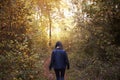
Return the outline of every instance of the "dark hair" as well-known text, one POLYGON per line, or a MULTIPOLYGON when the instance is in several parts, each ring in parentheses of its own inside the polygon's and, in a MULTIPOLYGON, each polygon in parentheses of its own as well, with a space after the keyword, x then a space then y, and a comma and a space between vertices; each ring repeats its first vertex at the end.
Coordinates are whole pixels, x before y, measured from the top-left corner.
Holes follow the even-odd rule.
POLYGON ((58 41, 57 40, 55 47, 56 48, 59 46, 62 50, 63 48, 62 42, 58 41))

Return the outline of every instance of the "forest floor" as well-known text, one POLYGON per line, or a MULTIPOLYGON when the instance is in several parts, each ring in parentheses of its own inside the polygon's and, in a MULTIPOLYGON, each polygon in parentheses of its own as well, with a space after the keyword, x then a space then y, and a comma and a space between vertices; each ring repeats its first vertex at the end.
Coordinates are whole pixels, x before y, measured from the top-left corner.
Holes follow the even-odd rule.
POLYGON ((55 77, 53 76, 55 76, 53 72, 51 71, 49 71, 50 58, 49 56, 47 59, 45 59, 43 67, 44 71, 44 76, 49 80, 54 80, 55 77))

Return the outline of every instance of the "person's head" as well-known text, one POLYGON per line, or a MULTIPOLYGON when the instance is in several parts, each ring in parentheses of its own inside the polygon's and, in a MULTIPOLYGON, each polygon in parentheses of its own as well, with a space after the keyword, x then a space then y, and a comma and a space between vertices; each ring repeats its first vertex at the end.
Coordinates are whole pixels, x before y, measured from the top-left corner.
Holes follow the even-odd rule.
POLYGON ((63 48, 62 42, 58 41, 57 40, 55 47, 56 48, 64 49, 63 48))

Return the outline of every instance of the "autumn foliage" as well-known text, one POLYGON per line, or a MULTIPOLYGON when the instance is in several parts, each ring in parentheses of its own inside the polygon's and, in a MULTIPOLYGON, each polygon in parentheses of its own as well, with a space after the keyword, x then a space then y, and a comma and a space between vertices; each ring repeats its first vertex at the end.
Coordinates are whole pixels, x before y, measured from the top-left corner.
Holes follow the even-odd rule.
POLYGON ((61 40, 63 42, 64 48, 68 54, 70 61, 70 70, 66 72, 68 80, 119 80, 120 78, 120 21, 120 0, 0 0, 0 80, 47 80, 43 73, 44 73, 43 67, 46 58, 50 57, 51 49, 54 49, 54 45, 57 40, 61 40), (50 34, 50 28, 51 30, 51 37, 50 34), (51 42, 51 45, 48 44, 51 42))

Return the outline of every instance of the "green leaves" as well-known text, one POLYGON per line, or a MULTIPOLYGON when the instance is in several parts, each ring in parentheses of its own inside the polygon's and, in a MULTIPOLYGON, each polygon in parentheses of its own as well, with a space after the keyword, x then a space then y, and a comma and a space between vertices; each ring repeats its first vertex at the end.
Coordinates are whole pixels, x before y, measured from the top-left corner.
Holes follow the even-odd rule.
POLYGON ((73 0, 75 3, 75 1, 77 2, 73 5, 76 5, 77 10, 76 13, 75 20, 77 24, 75 31, 73 29, 73 31, 78 33, 73 33, 78 37, 74 37, 73 40, 78 42, 76 44, 74 43, 72 43, 76 45, 77 49, 75 48, 76 52, 75 50, 76 53, 72 60, 77 63, 75 70, 79 69, 79 72, 81 72, 80 76, 77 78, 84 80, 95 80, 99 79, 103 80, 115 80, 119 79, 119 72, 115 70, 116 66, 118 71, 119 64, 118 57, 115 55, 118 55, 119 47, 120 44, 119 43, 120 39, 118 35, 120 35, 119 31, 118 33, 120 23, 120 19, 117 11, 119 11, 120 9, 118 9, 120 1, 118 0, 82 0, 84 1, 78 0, 73 0), (84 68, 81 68, 81 65, 84 65, 84 68), (83 61, 85 60, 89 60, 87 62, 83 61), (85 65, 86 63, 90 65, 85 65), (85 37, 88 36, 87 38, 85 37), (82 36, 79 36, 80 35, 82 36), (116 73, 118 74, 115 74, 116 73))

